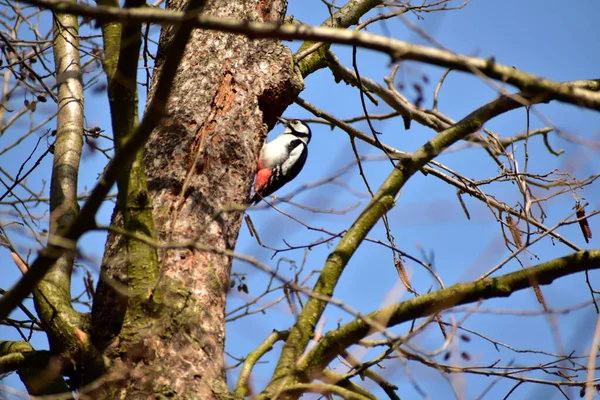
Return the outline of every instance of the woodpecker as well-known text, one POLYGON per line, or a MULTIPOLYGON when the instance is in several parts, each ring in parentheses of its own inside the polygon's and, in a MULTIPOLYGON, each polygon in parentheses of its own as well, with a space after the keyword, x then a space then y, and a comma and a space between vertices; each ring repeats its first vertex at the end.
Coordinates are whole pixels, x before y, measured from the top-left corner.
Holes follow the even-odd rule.
POLYGON ((283 133, 270 142, 264 145, 260 153, 258 161, 258 170, 256 176, 254 194, 250 200, 250 204, 256 204, 263 198, 273 193, 295 178, 299 174, 303 167, 307 158, 308 152, 307 146, 311 139, 311 130, 307 125, 298 120, 293 120, 289 121, 283 118, 277 117, 280 122, 285 125, 285 129, 283 133))

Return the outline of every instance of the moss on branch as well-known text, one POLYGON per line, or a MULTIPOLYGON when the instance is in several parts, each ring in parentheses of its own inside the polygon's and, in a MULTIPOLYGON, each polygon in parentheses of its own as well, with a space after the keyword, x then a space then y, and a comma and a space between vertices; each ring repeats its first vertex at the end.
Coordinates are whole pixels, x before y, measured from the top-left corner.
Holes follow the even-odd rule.
MULTIPOLYGON (((358 23, 361 17, 383 2, 382 0, 352 0, 347 3, 321 24, 322 27, 339 28, 347 28, 358 23)), ((312 73, 326 66, 326 53, 330 46, 329 44, 326 44, 318 50, 302 59, 297 65, 303 77, 305 78, 312 73)), ((301 53, 316 43, 310 40, 304 42, 296 53, 301 53)))
MULTIPOLYGON (((116 153, 124 152, 123 145, 133 134, 138 124, 138 105, 137 76, 138 60, 142 42, 141 23, 129 23, 119 27, 107 25, 103 29, 108 34, 105 40, 105 50, 106 56, 105 69, 108 79, 108 94, 116 153)), ((126 254, 129 298, 124 325, 125 330, 135 335, 139 328, 138 321, 149 311, 145 305, 157 283, 160 269, 156 248, 127 236, 123 241, 123 249, 126 254)), ((140 233, 150 237, 155 237, 155 231, 150 197, 143 160, 143 148, 136 150, 135 157, 124 166, 117 180, 118 189, 117 204, 119 211, 123 218, 124 227, 127 231, 140 233)), ((144 0, 126 0, 125 8, 138 8, 146 5, 144 0)))
MULTIPOLYGON (((71 278, 75 253, 75 247, 60 237, 65 234, 78 218, 79 210, 77 195, 78 176, 83 140, 83 87, 79 48, 79 29, 77 16, 68 14, 56 13, 54 17, 53 38, 53 48, 58 86, 58 101, 57 128, 50 192, 50 235, 48 248, 42 252, 51 255, 54 261, 48 264, 47 274, 39 276, 40 280, 33 291, 34 304, 42 325, 48 336, 51 352, 56 355, 64 362, 64 370, 59 366, 56 375, 72 372, 77 360, 86 360, 91 365, 102 365, 102 359, 91 344, 85 331, 87 327, 87 316, 76 311, 71 304, 71 278), (54 252, 55 246, 62 247, 61 251, 54 252)), ((25 277, 17 285, 27 281, 33 267, 25 273, 25 277)), ((49 357, 40 355, 36 353, 35 357, 49 357)), ((0 312, 6 311, 0 306, 0 312)), ((14 294, 12 289, 8 296, 14 294)))
MULTIPOLYGON (((453 144, 479 129, 487 121, 505 112, 522 106, 522 104, 509 96, 502 96, 481 107, 447 129, 441 132, 422 146, 409 158, 403 159, 398 163, 364 210, 340 241, 335 250, 330 254, 315 286, 313 292, 319 296, 332 296, 335 287, 348 261, 369 232, 380 218, 394 206, 393 199, 410 178, 415 173, 453 144)), ((283 347, 273 378, 262 394, 266 398, 279 390, 282 384, 293 384, 298 382, 296 363, 314 334, 316 326, 328 303, 313 296, 307 302, 283 347)))
POLYGON ((273 345, 278 341, 287 339, 289 332, 287 331, 273 331, 258 348, 248 354, 240 372, 237 384, 233 395, 243 397, 247 396, 249 391, 248 384, 251 372, 255 365, 262 356, 272 349, 273 345))
POLYGON ((432 315, 456 306, 492 298, 507 297, 517 291, 537 285, 547 285, 559 278, 576 273, 600 268, 600 250, 591 250, 574 253, 568 256, 552 260, 533 267, 506 274, 495 278, 487 278, 467 283, 460 283, 444 289, 383 308, 367 315, 362 319, 357 319, 337 329, 326 334, 308 354, 302 358, 305 360, 298 365, 298 370, 305 379, 320 375, 321 371, 337 356, 350 346, 357 343, 370 334, 374 333, 374 327, 365 321, 372 320, 389 327, 419 318, 432 315))
POLYGON ((29 394, 37 396, 64 393, 68 393, 70 389, 60 374, 61 372, 61 363, 56 356, 47 351, 35 351, 31 345, 27 342, 0 341, 0 374, 4 374, 15 370, 24 384, 29 394))

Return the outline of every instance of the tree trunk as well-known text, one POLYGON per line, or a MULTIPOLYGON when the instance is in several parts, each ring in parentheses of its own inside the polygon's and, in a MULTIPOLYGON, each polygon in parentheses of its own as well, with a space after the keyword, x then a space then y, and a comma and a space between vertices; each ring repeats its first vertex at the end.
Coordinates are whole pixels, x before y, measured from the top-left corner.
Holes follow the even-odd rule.
MULTIPOLYGON (((304 83, 294 69, 291 51, 275 40, 251 40, 244 36, 208 31, 196 30, 190 39, 173 84, 167 106, 168 114, 146 144, 144 159, 157 237, 161 243, 180 244, 192 242, 220 250, 233 250, 244 213, 239 207, 244 205, 254 176, 257 155, 268 129, 302 89, 304 83)), ((160 289, 151 293, 148 313, 139 316, 139 328, 134 336, 119 331, 123 320, 122 313, 128 302, 118 285, 133 281, 124 262, 118 237, 110 235, 101 280, 94 303, 93 335, 120 375, 119 395, 125 399, 167 396, 208 399, 230 397, 224 374, 225 308, 232 259, 214 252, 200 251, 189 246, 159 249, 158 256, 161 267, 160 289)), ((217 16, 258 21, 282 21, 288 2, 257 0, 241 2, 214 0, 207 1, 203 12, 217 16)), ((162 30, 150 94, 150 99, 176 29, 172 27, 162 30)), ((167 3, 169 9, 185 9, 188 0, 174 0, 167 3)), ((119 224, 116 212, 112 224, 119 224)))

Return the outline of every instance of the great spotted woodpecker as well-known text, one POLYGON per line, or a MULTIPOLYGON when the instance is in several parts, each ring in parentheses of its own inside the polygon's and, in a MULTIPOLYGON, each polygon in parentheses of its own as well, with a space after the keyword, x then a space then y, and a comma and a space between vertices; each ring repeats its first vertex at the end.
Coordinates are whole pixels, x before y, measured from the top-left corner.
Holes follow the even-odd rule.
POLYGON ((285 129, 283 133, 270 142, 264 145, 260 153, 258 161, 258 170, 256 176, 254 194, 250 200, 250 204, 256 204, 263 198, 273 193, 295 178, 299 174, 303 167, 307 158, 308 152, 307 146, 311 139, 311 130, 307 125, 298 120, 293 120, 289 121, 278 117, 279 121, 285 125, 285 129))

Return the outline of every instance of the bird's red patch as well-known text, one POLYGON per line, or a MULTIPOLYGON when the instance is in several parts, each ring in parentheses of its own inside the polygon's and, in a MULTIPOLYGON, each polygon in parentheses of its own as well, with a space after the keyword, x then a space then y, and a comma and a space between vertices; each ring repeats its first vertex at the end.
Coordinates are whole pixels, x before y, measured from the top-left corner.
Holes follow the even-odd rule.
POLYGON ((267 185, 272 174, 272 171, 268 169, 260 169, 257 174, 256 178, 255 187, 255 193, 258 193, 267 185))

